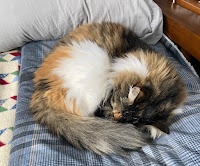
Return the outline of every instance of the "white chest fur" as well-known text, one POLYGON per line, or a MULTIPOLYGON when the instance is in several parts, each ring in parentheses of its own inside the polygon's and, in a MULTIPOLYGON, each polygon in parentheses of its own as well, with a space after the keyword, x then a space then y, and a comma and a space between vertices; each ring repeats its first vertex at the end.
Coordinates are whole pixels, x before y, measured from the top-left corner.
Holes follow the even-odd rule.
POLYGON ((87 40, 85 40, 78 43, 73 42, 70 49, 66 49, 71 58, 64 58, 58 61, 60 63, 59 67, 55 68, 53 72, 59 76, 60 78, 64 79, 64 88, 68 89, 66 100, 67 105, 72 112, 73 109, 73 99, 77 100, 76 101, 76 105, 79 109, 82 116, 87 116, 91 115, 105 97, 112 85, 112 83, 109 78, 110 65, 110 61, 107 53, 104 49, 100 48, 97 44, 87 40))

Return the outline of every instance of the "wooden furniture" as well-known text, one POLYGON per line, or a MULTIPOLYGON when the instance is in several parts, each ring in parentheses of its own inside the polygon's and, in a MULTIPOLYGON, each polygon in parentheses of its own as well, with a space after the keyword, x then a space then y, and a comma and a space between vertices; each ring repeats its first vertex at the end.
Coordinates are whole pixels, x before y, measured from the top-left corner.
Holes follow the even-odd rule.
POLYGON ((164 17, 164 33, 173 41, 178 45, 185 50, 191 55, 200 61, 200 15, 196 13, 200 12, 200 8, 198 8, 198 5, 194 8, 196 12, 194 12, 190 10, 185 8, 184 5, 180 6, 180 2, 186 4, 186 1, 194 1, 196 0, 176 0, 175 4, 172 3, 172 0, 154 0, 162 10, 164 17), (179 4, 177 4, 178 2, 179 1, 179 4))
MULTIPOLYGON (((183 7, 184 8, 185 8, 199 15, 200 15, 200 2, 197 0, 175 0, 175 3, 183 7)), ((170 0, 172 1, 174 0, 170 0)))

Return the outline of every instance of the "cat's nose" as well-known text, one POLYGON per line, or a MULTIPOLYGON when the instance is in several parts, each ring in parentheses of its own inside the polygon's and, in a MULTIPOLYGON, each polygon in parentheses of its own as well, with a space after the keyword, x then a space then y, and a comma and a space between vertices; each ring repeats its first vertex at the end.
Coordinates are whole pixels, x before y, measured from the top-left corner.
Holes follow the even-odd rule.
POLYGON ((121 111, 120 111, 116 109, 114 109, 113 112, 114 119, 117 120, 121 118, 122 118, 122 114, 121 111))

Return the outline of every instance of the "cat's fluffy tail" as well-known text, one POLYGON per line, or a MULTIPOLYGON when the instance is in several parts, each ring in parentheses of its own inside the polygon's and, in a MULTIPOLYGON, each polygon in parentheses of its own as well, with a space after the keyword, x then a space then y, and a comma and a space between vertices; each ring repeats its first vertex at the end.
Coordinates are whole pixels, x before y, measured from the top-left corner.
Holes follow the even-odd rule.
POLYGON ((148 139, 146 135, 138 131, 133 125, 129 124, 120 124, 113 121, 98 118, 94 117, 82 117, 71 114, 67 112, 60 113, 56 110, 51 110, 47 109, 42 111, 37 111, 37 109, 32 109, 33 116, 34 120, 38 121, 42 124, 46 124, 50 129, 52 131, 59 136, 61 136, 68 140, 72 144, 81 149, 86 149, 91 150, 99 154, 113 154, 125 155, 126 151, 138 149, 146 144, 148 139))

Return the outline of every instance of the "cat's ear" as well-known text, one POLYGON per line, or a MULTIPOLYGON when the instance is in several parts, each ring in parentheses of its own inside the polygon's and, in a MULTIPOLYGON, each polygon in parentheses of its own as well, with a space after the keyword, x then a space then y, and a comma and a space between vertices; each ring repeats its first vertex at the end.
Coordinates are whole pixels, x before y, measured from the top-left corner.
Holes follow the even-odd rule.
POLYGON ((140 88, 138 87, 134 87, 130 86, 129 91, 128 97, 129 103, 129 105, 132 105, 139 94, 140 92, 140 88))
POLYGON ((163 120, 159 120, 161 121, 158 121, 154 124, 151 125, 157 128, 163 132, 167 134, 171 133, 170 132, 169 127, 167 122, 163 120))

